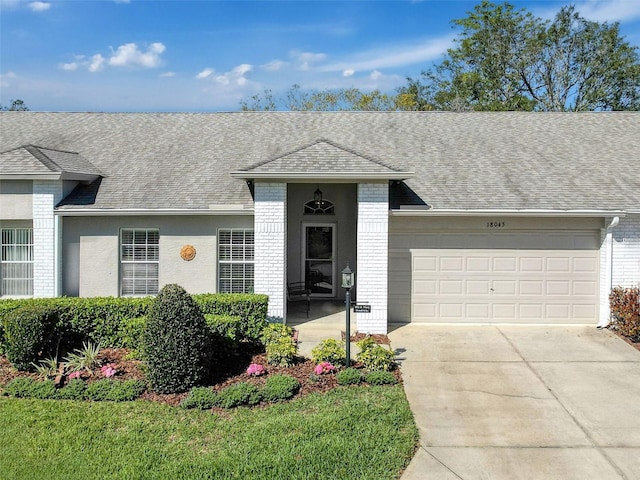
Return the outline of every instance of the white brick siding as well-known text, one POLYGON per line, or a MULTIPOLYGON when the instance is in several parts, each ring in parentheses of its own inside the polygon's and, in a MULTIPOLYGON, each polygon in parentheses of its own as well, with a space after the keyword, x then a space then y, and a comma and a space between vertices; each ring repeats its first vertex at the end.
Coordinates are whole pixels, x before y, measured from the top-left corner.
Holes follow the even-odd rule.
POLYGON ((269 301, 267 317, 270 322, 282 322, 286 315, 286 205, 287 187, 285 183, 256 183, 254 194, 255 268, 255 292, 268 295, 269 301))
POLYGON ((58 243, 57 238, 58 234, 54 214, 54 207, 62 198, 62 182, 56 181, 33 181, 33 219, 34 263, 34 297, 56 297, 56 277, 57 273, 56 264, 56 250, 58 243))
POLYGON ((358 184, 357 252, 356 289, 358 302, 367 302, 371 307, 371 312, 356 314, 358 331, 368 333, 387 333, 388 255, 388 184, 358 184))
MULTIPOLYGON (((608 299, 611 288, 618 286, 627 287, 640 286, 640 215, 629 215, 620 219, 618 225, 610 230, 603 229, 601 235, 600 266, 600 318, 599 325, 603 326, 609 322, 610 312, 608 299)), ((612 218, 606 218, 604 223, 608 226, 611 222, 612 218)))
POLYGON ((630 215, 625 217, 621 217, 618 226, 613 229, 613 259, 612 286, 621 286, 625 287, 640 286, 640 215, 630 215))

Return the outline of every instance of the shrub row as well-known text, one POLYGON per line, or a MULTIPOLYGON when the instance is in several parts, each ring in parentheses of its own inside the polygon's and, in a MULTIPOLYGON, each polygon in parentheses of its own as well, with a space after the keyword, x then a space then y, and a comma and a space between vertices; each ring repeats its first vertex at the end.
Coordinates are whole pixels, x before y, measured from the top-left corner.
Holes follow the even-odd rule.
POLYGON ((612 320, 612 327, 634 342, 640 342, 640 287, 629 288, 615 287, 609 296, 612 320))
MULTIPOLYGON (((154 297, 134 298, 97 297, 93 298, 80 298, 61 297, 40 299, 0 300, 0 353, 6 353, 17 361, 17 368, 26 369, 31 362, 55 354, 55 350, 68 351, 86 341, 98 342, 104 347, 124 347, 139 351, 147 316, 154 297)), ((266 324, 268 296, 253 294, 200 294, 191 296, 204 314, 213 316, 216 330, 227 336, 231 334, 235 340, 258 342, 262 331, 266 324)))
POLYGON ((50 380, 38 381, 29 377, 20 377, 10 381, 4 389, 2 394, 20 398, 82 400, 105 401, 131 401, 139 397, 145 390, 145 383, 135 380, 124 380, 102 379, 89 384, 79 379, 73 379, 61 389, 56 389, 54 382, 50 380))
POLYGON ((262 401, 273 402, 283 401, 293 397, 300 388, 300 383, 293 377, 286 375, 274 375, 267 378, 262 388, 247 382, 242 382, 231 385, 218 392, 208 387, 194 387, 182 402, 181 407, 189 409, 194 408, 206 410, 215 406, 228 409, 243 406, 254 406, 262 401))
POLYGON ((347 368, 337 373, 336 378, 337 382, 341 385, 356 385, 364 381, 371 385, 391 385, 397 383, 397 379, 391 372, 382 370, 367 372, 369 373, 364 373, 357 369, 353 368, 347 368))

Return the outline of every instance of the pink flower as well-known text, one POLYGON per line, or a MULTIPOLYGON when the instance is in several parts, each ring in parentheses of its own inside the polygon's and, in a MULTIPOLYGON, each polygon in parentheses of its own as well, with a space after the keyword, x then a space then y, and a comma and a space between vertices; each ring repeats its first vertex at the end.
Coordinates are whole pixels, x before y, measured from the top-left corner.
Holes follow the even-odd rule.
POLYGON ((314 369, 314 373, 318 375, 335 372, 336 371, 336 367, 331 364, 330 362, 324 361, 318 364, 314 369))
POLYGON ((265 368, 261 365, 259 364, 251 363, 247 369, 246 373, 251 376, 259 376, 265 374, 266 372, 265 368))
POLYGON ((70 373, 68 377, 70 380, 80 378, 81 376, 81 372, 79 371, 75 371, 71 373, 70 373))
POLYGON ((117 372, 117 371, 114 364, 108 364, 102 367, 101 366, 101 371, 104 376, 107 377, 113 377, 117 372))

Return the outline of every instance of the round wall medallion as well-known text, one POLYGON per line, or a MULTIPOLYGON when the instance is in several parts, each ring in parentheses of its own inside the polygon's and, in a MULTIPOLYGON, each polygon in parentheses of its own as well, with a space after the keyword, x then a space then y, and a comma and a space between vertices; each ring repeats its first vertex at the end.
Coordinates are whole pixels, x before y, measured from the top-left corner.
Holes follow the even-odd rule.
POLYGON ((180 253, 181 258, 186 261, 190 261, 194 259, 196 255, 196 249, 191 245, 186 245, 181 248, 180 253))

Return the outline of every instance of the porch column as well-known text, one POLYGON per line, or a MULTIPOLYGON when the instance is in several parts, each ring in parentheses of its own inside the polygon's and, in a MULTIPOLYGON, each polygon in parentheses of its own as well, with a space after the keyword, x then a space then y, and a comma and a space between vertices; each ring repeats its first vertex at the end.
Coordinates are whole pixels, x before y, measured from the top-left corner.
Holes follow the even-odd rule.
POLYGON ((388 183, 384 183, 358 184, 357 252, 356 285, 357 300, 362 303, 367 302, 371 307, 371 313, 356 313, 358 332, 387 334, 388 254, 388 183))
POLYGON ((33 221, 33 297, 56 297, 57 277, 58 236, 54 214, 54 208, 62 198, 62 181, 33 181, 33 205, 32 209, 33 221))
POLYGON ((267 317, 270 322, 283 322, 286 316, 286 205, 287 187, 286 183, 260 183, 256 182, 254 192, 254 217, 255 251, 254 289, 256 293, 267 294, 269 298, 267 317))

